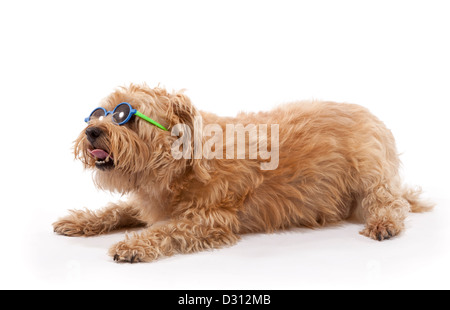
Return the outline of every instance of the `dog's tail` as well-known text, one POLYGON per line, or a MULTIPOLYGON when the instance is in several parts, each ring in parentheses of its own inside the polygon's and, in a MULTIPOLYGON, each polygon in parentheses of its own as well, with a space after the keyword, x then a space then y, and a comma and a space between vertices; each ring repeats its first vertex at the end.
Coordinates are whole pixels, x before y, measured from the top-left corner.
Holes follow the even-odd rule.
POLYGON ((406 200, 407 200, 411 207, 411 212, 418 213, 431 211, 434 207, 434 203, 427 201, 422 198, 419 197, 422 193, 422 191, 420 187, 418 187, 412 188, 404 186, 402 190, 402 197, 406 200))

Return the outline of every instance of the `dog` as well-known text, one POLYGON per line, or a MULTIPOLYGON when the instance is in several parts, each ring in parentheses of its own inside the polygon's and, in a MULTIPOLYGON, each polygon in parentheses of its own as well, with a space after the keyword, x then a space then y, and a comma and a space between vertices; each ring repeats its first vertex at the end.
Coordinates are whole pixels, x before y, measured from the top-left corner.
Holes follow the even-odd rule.
MULTIPOLYGON (((128 195, 129 201, 115 203, 96 211, 71 209, 70 214, 53 223, 54 232, 67 236, 93 236, 121 229, 143 227, 143 231, 129 235, 109 249, 109 255, 117 262, 147 262, 179 253, 189 253, 234 245, 245 233, 269 233, 294 227, 317 227, 340 222, 354 215, 362 220, 365 226, 360 233, 375 240, 386 240, 402 232, 407 213, 429 211, 433 205, 420 198, 420 188, 409 188, 402 184, 399 174, 399 158, 392 133, 385 125, 365 108, 359 105, 319 101, 301 101, 281 105, 269 112, 241 113, 234 117, 221 117, 197 110, 183 91, 169 92, 160 87, 150 88, 145 84, 116 88, 86 120, 88 125, 74 142, 75 158, 81 160, 85 168, 94 170, 94 182, 98 188, 128 195), (260 153, 252 157, 247 147, 243 154, 232 156, 239 143, 223 141, 223 134, 216 136, 215 145, 202 153, 207 155, 215 152, 215 156, 197 156, 192 131, 202 132, 210 124, 225 131, 229 124, 275 124, 270 134, 259 136, 256 144, 279 151, 278 157, 271 170, 263 167, 270 160, 260 153), (177 148, 182 150, 183 157, 173 152, 177 148), (183 136, 185 144, 176 143, 183 136)), ((208 135, 200 135, 197 139, 206 144, 208 135)))

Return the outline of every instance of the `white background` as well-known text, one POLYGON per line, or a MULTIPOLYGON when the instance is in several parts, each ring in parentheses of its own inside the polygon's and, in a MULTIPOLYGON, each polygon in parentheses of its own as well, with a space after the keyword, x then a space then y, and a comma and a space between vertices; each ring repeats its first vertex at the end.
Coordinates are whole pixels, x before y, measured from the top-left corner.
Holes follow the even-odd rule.
POLYGON ((446 1, 128 1, 0 1, 0 63, 1 139, 0 288, 66 288, 223 289, 374 288, 378 289, 449 288, 450 266, 449 156, 450 52, 450 6, 446 1), (233 115, 240 111, 267 110, 282 102, 311 98, 357 103, 367 107, 391 128, 397 140, 403 163, 403 175, 407 183, 421 185, 427 197, 438 204, 432 213, 410 215, 405 233, 390 241, 376 242, 359 235, 361 224, 349 223, 317 230, 300 229, 268 235, 247 235, 235 247, 189 255, 179 255, 148 264, 117 264, 106 254, 109 247, 124 238, 125 232, 90 238, 69 238, 55 235, 50 224, 69 209, 98 208, 121 197, 95 190, 89 172, 83 172, 81 163, 73 161, 72 142, 85 126, 84 117, 116 86, 145 82, 151 86, 162 85, 170 90, 183 88, 198 108, 224 115, 233 115))

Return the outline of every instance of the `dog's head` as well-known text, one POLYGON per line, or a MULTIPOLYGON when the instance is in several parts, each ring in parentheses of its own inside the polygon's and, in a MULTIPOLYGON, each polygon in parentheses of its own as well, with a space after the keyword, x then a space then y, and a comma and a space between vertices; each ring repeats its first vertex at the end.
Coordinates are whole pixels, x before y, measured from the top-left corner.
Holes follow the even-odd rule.
POLYGON ((192 162, 174 159, 171 155, 171 146, 177 138, 171 135, 171 128, 177 124, 186 124, 193 130, 195 116, 199 114, 188 99, 182 92, 168 93, 165 89, 159 88, 152 89, 145 85, 132 85, 128 87, 122 87, 103 100, 100 106, 107 111, 113 111, 115 107, 121 103, 126 102, 134 109, 163 126, 167 131, 156 126, 135 114, 125 124, 119 125, 112 112, 100 117, 91 117, 87 126, 76 139, 74 149, 75 157, 81 160, 87 169, 94 169, 96 173, 96 183, 101 188, 125 192, 136 189, 139 185, 147 180, 169 184, 172 178, 181 173, 185 172, 188 166, 194 166, 192 162))

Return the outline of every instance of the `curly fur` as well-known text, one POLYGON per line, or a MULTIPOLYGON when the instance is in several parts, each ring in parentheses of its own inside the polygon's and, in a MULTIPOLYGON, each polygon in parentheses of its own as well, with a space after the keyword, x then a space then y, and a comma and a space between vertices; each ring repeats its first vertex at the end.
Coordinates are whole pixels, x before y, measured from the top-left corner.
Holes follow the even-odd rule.
MULTIPOLYGON (((84 130, 75 142, 74 151, 76 158, 81 160, 86 168, 94 170, 96 184, 99 188, 130 195, 130 201, 111 205, 98 211, 78 210, 54 223, 54 230, 58 233, 71 236, 91 236, 122 228, 145 226, 144 231, 127 236, 125 240, 111 247, 109 253, 117 261, 148 261, 178 253, 188 253, 230 245, 237 242, 241 234, 252 232, 268 232, 300 226, 313 228, 341 221, 354 214, 359 214, 365 222, 362 234, 377 240, 387 239, 400 233, 404 227, 404 220, 409 211, 421 212, 431 209, 431 205, 419 199, 420 189, 411 189, 402 185, 399 175, 399 159, 392 134, 383 123, 363 107, 351 104, 315 101, 303 101, 282 105, 269 112, 241 113, 234 118, 225 118, 197 110, 182 92, 170 93, 159 87, 152 89, 145 85, 133 85, 116 90, 100 104, 109 111, 119 103, 125 101, 144 114, 156 120, 170 130, 175 125, 181 123, 193 128, 195 116, 203 116, 203 125, 217 123, 225 130, 226 124, 279 124, 279 164, 276 170, 260 170, 261 159, 173 159, 169 148, 177 138, 137 118, 123 126, 114 125, 108 118, 102 121, 91 121, 88 126, 101 128, 106 134, 99 137, 98 144, 113 155, 115 169, 103 171, 96 169, 94 160, 88 153, 89 144, 84 130)), ((263 143, 271 147, 269 137, 263 143)))

